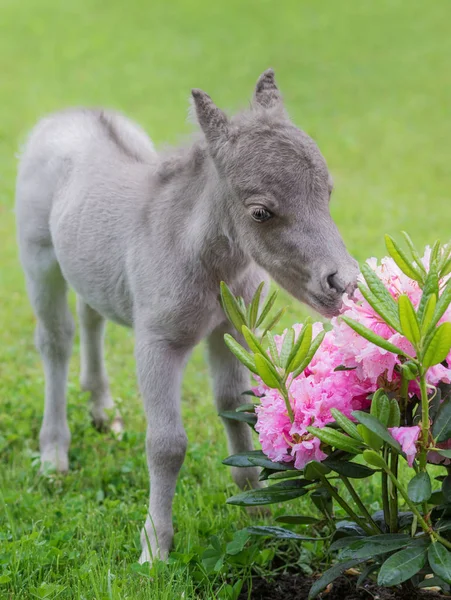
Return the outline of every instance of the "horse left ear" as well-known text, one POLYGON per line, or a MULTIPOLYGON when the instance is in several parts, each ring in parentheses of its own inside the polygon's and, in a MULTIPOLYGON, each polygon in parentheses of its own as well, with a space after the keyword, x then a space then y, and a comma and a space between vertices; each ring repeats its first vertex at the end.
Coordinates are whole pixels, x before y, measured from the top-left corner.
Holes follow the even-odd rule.
POLYGON ((273 69, 268 69, 260 76, 257 82, 254 94, 254 103, 264 108, 274 108, 278 106, 283 107, 283 101, 279 90, 276 85, 274 71, 273 69))
POLYGON ((198 122, 209 144, 213 145, 218 142, 227 137, 229 122, 227 117, 223 111, 216 106, 208 94, 199 89, 192 89, 192 95, 195 109, 198 122))

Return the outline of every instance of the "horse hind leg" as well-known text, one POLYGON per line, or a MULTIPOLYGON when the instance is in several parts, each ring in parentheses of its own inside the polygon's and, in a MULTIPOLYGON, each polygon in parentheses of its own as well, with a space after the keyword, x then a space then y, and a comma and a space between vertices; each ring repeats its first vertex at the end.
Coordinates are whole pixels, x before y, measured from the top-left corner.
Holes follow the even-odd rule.
POLYGON ((103 349, 105 322, 104 318, 96 311, 83 301, 81 297, 77 295, 77 309, 80 326, 80 344, 81 360, 80 383, 83 390, 90 392, 90 409, 93 423, 97 429, 102 430, 110 429, 119 436, 123 431, 123 422, 119 412, 115 407, 115 404, 110 392, 109 384, 104 362, 103 349))
POLYGON ((67 297, 67 287, 51 244, 30 249, 24 262, 28 294, 37 318, 36 333, 36 345, 40 353, 43 364, 45 377, 45 400, 44 415, 40 435, 41 471, 49 467, 61 472, 66 472, 69 466, 68 451, 71 437, 67 420, 67 401, 66 397, 68 372, 74 334, 74 322, 68 306, 67 297))

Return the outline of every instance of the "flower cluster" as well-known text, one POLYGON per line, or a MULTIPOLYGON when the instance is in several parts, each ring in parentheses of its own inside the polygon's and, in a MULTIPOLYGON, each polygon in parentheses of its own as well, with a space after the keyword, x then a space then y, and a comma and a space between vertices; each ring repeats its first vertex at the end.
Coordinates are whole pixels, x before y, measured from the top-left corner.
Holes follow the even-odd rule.
MULTIPOLYGON (((306 431, 308 426, 323 427, 334 420, 330 412, 330 408, 336 408, 349 417, 353 411, 368 408, 370 395, 381 387, 396 394, 400 387, 400 357, 371 343, 351 329, 339 316, 332 320, 332 327, 325 335, 323 342, 307 369, 289 383, 289 398, 294 414, 294 423, 290 421, 284 400, 280 392, 260 382, 253 391, 262 398, 256 409, 258 420, 256 426, 263 452, 273 461, 294 462, 296 468, 301 469, 311 460, 321 461, 326 458, 320 447, 320 441, 306 431)), ((342 312, 411 355, 415 353, 409 341, 386 324, 357 289, 352 298, 345 296, 342 312)), ((391 257, 386 257, 378 264, 377 259, 369 259, 368 264, 376 273, 394 299, 403 294, 407 295, 416 309, 419 305, 422 291, 417 283, 402 272, 391 257)), ((411 465, 414 459, 420 427, 396 427, 391 433, 401 444, 411 465)), ((451 383, 451 352, 447 358, 447 366, 440 364, 429 369, 427 373, 427 384, 434 386, 441 382, 451 383)), ((409 394, 413 395, 419 391, 415 380, 409 383, 409 394)), ((430 250, 428 248, 422 260, 426 269, 429 264, 430 250)), ((451 321, 451 309, 447 309, 440 322, 451 321)), ((321 323, 315 323, 313 329, 315 337, 324 327, 321 323)), ((283 341, 285 333, 275 339, 279 351, 283 341)), ((295 325, 295 332, 298 336, 303 325, 295 325)), ((431 460, 445 460, 436 454, 431 460)))

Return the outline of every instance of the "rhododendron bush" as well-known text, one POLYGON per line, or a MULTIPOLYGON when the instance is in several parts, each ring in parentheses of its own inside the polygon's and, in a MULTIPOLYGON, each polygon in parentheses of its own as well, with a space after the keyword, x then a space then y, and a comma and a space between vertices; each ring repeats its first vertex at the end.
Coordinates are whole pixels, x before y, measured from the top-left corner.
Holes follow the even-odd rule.
MULTIPOLYGON (((387 235, 386 242, 389 256, 379 262, 372 258, 362 265, 358 286, 352 297, 345 296, 341 313, 328 324, 305 322, 276 335, 271 333, 281 313, 261 332, 274 302, 274 293, 260 312, 261 285, 248 308, 222 284, 221 295, 224 310, 243 338, 225 337, 228 347, 254 374, 253 402, 222 416, 246 421, 257 431, 262 450, 231 456, 223 462, 236 467, 262 466, 261 480, 281 480, 263 488, 245 492, 228 500, 230 504, 257 505, 289 500, 309 494, 319 513, 314 529, 332 542, 331 550, 337 550, 339 562, 312 587, 312 599, 345 569, 358 564, 363 578, 377 575, 379 585, 393 586, 407 582, 420 586, 426 575, 433 575, 435 583, 447 591, 451 582, 451 475, 447 474, 451 456, 451 248, 437 243, 420 257, 406 233, 408 252, 387 235), (351 481, 376 476, 380 481, 381 511, 370 515, 351 481), (435 478, 430 473, 433 464, 443 466, 442 476, 435 478), (336 509, 347 514, 346 522, 335 516, 336 509), (400 478, 401 469, 408 476, 400 478)), ((298 534, 281 527, 251 527, 250 533, 302 539, 298 534)), ((285 523, 306 523, 305 517, 286 516, 285 523)))

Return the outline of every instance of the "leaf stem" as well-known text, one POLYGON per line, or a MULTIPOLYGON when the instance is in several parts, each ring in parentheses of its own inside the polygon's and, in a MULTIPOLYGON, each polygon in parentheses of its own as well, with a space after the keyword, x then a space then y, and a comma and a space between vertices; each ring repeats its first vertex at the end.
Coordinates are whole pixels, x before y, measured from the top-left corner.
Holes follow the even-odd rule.
POLYGON ((346 476, 340 474, 340 478, 349 492, 354 501, 357 506, 362 512, 368 521, 371 525, 373 529, 375 534, 380 534, 381 531, 373 519, 371 515, 361 500, 355 489, 352 484, 346 476))
POLYGON ((367 535, 373 535, 374 533, 371 528, 367 525, 363 519, 359 517, 349 505, 338 493, 325 476, 322 476, 321 479, 324 485, 335 500, 352 519, 364 530, 367 535))
POLYGON ((429 403, 425 373, 425 369, 422 369, 420 375, 421 405, 421 410, 422 414, 421 418, 422 440, 422 445, 419 460, 420 471, 426 471, 428 446, 429 442, 429 430, 430 426, 429 419, 429 403))
MULTIPOLYGON (((390 517, 390 532, 395 534, 398 530, 398 491, 396 487, 392 485, 389 491, 390 517)), ((391 451, 390 456, 390 467, 396 479, 398 475, 398 461, 399 457, 397 453, 391 451)))
POLYGON ((285 384, 280 390, 282 395, 284 399, 288 414, 289 417, 292 424, 294 421, 294 415, 289 398, 289 395, 285 384))
MULTIPOLYGON (((382 469, 381 474, 382 500, 384 516, 384 520, 388 528, 390 525, 391 519, 391 515, 389 499, 388 486, 388 475, 386 471, 382 469)), ((384 460, 388 465, 388 448, 384 448, 384 460)))

